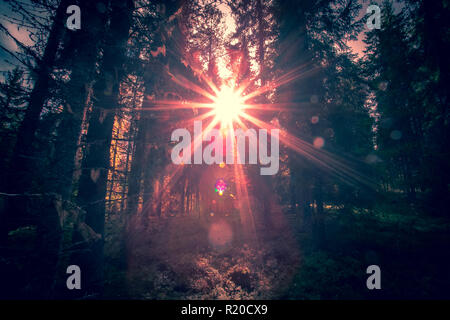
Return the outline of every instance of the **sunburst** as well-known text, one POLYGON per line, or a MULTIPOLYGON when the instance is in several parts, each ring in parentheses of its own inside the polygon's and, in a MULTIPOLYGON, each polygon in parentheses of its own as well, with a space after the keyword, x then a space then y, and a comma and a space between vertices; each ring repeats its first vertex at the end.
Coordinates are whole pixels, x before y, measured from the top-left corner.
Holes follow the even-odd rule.
POLYGON ((232 88, 225 85, 218 91, 213 103, 211 105, 215 119, 221 125, 221 129, 226 129, 232 127, 234 122, 239 120, 245 111, 245 101, 243 97, 236 91, 232 88))
MULTIPOLYGON (((248 89, 253 80, 249 79, 242 82, 240 86, 225 84, 219 88, 209 79, 202 75, 204 87, 194 83, 183 77, 177 77, 171 74, 173 81, 184 88, 194 92, 202 97, 203 102, 187 101, 169 101, 165 100, 155 101, 147 101, 142 110, 165 111, 173 111, 183 109, 189 109, 196 110, 193 118, 181 120, 185 124, 199 120, 208 122, 202 133, 206 134, 211 130, 219 126, 225 135, 229 133, 234 137, 234 131, 238 126, 246 130, 249 125, 268 130, 276 129, 280 130, 279 140, 283 145, 307 159, 313 164, 348 184, 357 184, 372 188, 376 185, 373 181, 359 171, 354 169, 352 164, 344 158, 315 147, 310 143, 292 134, 284 128, 276 127, 272 123, 261 120, 252 111, 256 111, 273 114, 274 112, 285 111, 292 113, 300 111, 303 103, 286 102, 280 103, 253 103, 254 98, 268 93, 297 79, 309 76, 315 69, 304 65, 294 69, 269 83, 252 91, 248 89), (203 109, 207 112, 197 112, 203 109)), ((234 165, 234 171, 241 218, 243 224, 248 233, 254 233, 253 213, 248 198, 247 181, 249 180, 242 165, 234 165)), ((191 142, 191 151, 193 154, 202 142, 202 134, 191 142)), ((170 180, 175 184, 177 179, 174 174, 170 180)), ((179 174, 182 165, 174 170, 179 174)), ((164 191, 170 193, 170 186, 164 191)))

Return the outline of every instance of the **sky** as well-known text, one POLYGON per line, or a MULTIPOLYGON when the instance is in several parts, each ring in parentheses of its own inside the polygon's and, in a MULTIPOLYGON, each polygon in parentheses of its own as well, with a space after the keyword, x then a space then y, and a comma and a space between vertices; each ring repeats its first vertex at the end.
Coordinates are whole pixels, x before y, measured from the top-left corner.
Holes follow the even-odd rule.
MULTIPOLYGON (((33 41, 30 39, 29 34, 26 29, 22 29, 18 30, 17 26, 12 24, 4 18, 6 17, 10 17, 12 14, 6 1, 0 1, 0 22, 3 26, 7 28, 10 33, 17 39, 21 41, 24 45, 32 45, 33 41)), ((14 68, 14 67, 11 63, 18 63, 16 59, 0 47, 0 79, 2 79, 5 72, 14 68)), ((17 51, 18 47, 14 41, 8 36, 4 32, 0 31, 0 45, 13 52, 17 51)))
MULTIPOLYGON (((365 24, 362 32, 358 35, 358 40, 354 41, 351 41, 347 44, 351 47, 352 52, 358 55, 358 57, 363 57, 364 53, 363 52, 365 48, 365 43, 363 42, 365 34, 369 30, 365 24)), ((368 6, 372 4, 381 5, 384 0, 375 0, 371 1, 363 0, 359 0, 362 6, 358 19, 362 19, 365 15, 368 19, 371 15, 366 13, 368 6)), ((394 11, 397 13, 402 10, 403 4, 396 1, 393 5, 394 11)), ((433 0, 428 0, 431 1, 433 0)))
MULTIPOLYGON (((3 71, 7 70, 10 68, 5 61, 6 58, 10 58, 10 57, 4 50, 0 48, 0 72, 3 71)), ((11 48, 12 42, 3 32, 0 32, 0 44, 8 48, 11 48)), ((1 1, 0 4, 0 13, 3 15, 7 15, 9 10, 8 11, 8 6, 5 1, 1 1)), ((0 22, 4 25, 6 24, 4 18, 0 16, 0 22)))

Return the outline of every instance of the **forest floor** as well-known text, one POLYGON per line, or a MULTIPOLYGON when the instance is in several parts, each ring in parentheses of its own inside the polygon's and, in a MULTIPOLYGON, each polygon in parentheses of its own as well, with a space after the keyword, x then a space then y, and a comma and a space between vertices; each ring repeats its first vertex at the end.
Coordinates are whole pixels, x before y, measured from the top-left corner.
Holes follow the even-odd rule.
POLYGON ((148 299, 268 299, 277 297, 288 288, 298 268, 300 256, 295 239, 288 231, 276 236, 269 232, 252 240, 244 239, 235 217, 209 217, 205 219, 189 216, 151 220, 147 230, 134 229, 133 234, 128 241, 127 270, 124 278, 127 298, 148 299))
POLYGON ((380 205, 374 210, 361 209, 350 212, 331 210, 326 211, 325 232, 325 241, 319 246, 313 233, 304 229, 299 215, 282 214, 286 221, 281 230, 275 232, 262 228, 257 228, 257 240, 253 241, 243 238, 237 216, 200 218, 196 216, 182 216, 166 218, 152 218, 147 229, 138 224, 128 236, 126 253, 127 261, 120 267, 112 257, 121 255, 117 246, 107 246, 107 276, 105 297, 117 299, 328 299, 387 299, 450 298, 450 221, 419 215, 402 203, 394 205, 380 205), (366 268, 373 264, 379 265, 382 272, 382 290, 368 290, 366 286, 367 275, 366 268))
MULTIPOLYGON (((448 218, 430 216, 425 209, 408 205, 405 201, 378 201, 371 209, 354 207, 338 209, 328 205, 325 212, 324 237, 319 240, 313 226, 307 227, 300 214, 292 214, 278 208, 269 214, 282 222, 277 225, 260 223, 262 219, 255 219, 255 237, 250 237, 243 231, 240 214, 198 216, 150 217, 146 224, 139 221, 142 215, 137 215, 124 233, 123 214, 109 215, 106 226, 104 299, 450 299, 450 222, 448 218), (381 290, 368 290, 366 286, 367 275, 366 270, 369 265, 378 265, 381 270, 381 290)), ((35 249, 36 230, 30 228, 20 228, 10 234, 10 250, 14 255, 0 257, 3 266, 16 269, 18 283, 13 282, 14 294, 18 297, 36 297, 29 289, 31 283, 40 279, 36 273, 36 266, 45 261, 35 249)), ((254 215, 258 217, 258 210, 253 210, 254 215)), ((8 290, 8 298, 13 294, 8 290)))

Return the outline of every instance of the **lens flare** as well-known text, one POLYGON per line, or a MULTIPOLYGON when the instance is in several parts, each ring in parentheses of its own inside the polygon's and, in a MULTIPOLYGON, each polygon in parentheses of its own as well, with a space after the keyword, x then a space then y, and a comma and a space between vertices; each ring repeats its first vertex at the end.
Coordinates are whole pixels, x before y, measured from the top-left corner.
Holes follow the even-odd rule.
POLYGON ((209 229, 208 236, 209 241, 212 246, 216 249, 225 249, 232 244, 233 236, 233 231, 230 225, 225 221, 222 220, 212 224, 209 229))
POLYGON ((239 116, 242 115, 244 108, 244 99, 239 94, 231 88, 227 86, 223 86, 214 98, 214 102, 212 105, 216 120, 220 123, 222 128, 227 128, 232 126, 233 121, 238 120, 239 116))
POLYGON ((215 192, 219 194, 219 196, 221 196, 223 195, 225 190, 226 190, 227 186, 226 182, 222 179, 218 179, 216 182, 215 187, 215 192))

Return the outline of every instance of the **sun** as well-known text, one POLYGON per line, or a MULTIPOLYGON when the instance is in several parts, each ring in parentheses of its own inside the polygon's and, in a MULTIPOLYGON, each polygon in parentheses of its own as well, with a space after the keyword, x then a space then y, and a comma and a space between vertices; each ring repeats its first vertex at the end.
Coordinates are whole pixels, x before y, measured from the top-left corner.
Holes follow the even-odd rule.
POLYGON ((244 100, 242 96, 231 88, 227 86, 223 86, 219 91, 214 99, 212 106, 214 115, 215 115, 215 120, 221 124, 221 128, 227 128, 232 126, 233 122, 237 120, 242 114, 244 109, 244 100))

